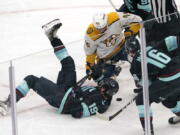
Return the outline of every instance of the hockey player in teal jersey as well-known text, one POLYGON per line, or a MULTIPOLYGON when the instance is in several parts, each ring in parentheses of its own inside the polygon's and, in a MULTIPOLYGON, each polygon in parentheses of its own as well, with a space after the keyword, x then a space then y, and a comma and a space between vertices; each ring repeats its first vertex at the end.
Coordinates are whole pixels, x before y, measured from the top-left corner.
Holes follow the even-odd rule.
MULTIPOLYGON (((176 116, 172 117, 169 119, 169 123, 172 124, 180 123, 180 69, 180 57, 178 54, 177 56, 169 55, 170 51, 167 50, 164 46, 167 46, 167 42, 162 41, 162 43, 164 43, 163 48, 158 47, 156 48, 151 46, 147 46, 146 50, 147 56, 148 75, 149 83, 149 96, 150 106, 153 102, 157 103, 161 103, 160 102, 166 107, 170 109, 176 116)), ((130 71, 136 82, 138 86, 142 86, 141 60, 140 55, 140 45, 138 41, 132 37, 127 40, 125 44, 126 52, 128 53, 128 57, 131 64, 130 71)), ((144 130, 145 126, 144 115, 143 92, 140 92, 137 97, 136 100, 136 104, 137 108, 138 108, 140 121, 144 130)), ((151 134, 153 135, 154 133, 152 119, 153 121, 153 117, 151 108, 150 107, 150 112, 151 134)), ((180 41, 176 43, 180 44, 180 41)), ((176 44, 175 42, 172 43, 176 44)))
POLYGON ((142 0, 144 1, 140 0, 124 0, 124 2, 121 6, 117 11, 120 12, 125 12, 134 14, 139 16, 144 20, 145 20, 149 19, 153 17, 151 13, 152 9, 151 11, 151 5, 149 1, 150 0, 142 0))
MULTIPOLYGON (((109 78, 102 78, 102 74, 101 70, 98 70, 98 66, 94 66, 92 75, 91 75, 93 79, 98 79, 98 86, 78 86, 76 80, 76 74, 74 61, 67 51, 61 40, 56 35, 57 31, 62 24, 59 19, 56 19, 43 26, 45 33, 49 39, 54 49, 54 53, 59 60, 62 66, 58 76, 57 83, 52 82, 44 77, 37 77, 33 75, 29 75, 25 77, 23 81, 16 88, 16 100, 17 102, 22 98, 26 96, 30 89, 34 90, 37 94, 44 98, 49 104, 57 109, 58 113, 65 114, 69 114, 76 118, 80 118, 87 117, 93 115, 97 113, 103 113, 107 110, 111 103, 112 96, 118 92, 119 87, 118 83, 114 80, 109 78)), ((6 101, 0 101, 0 114, 3 115, 7 114, 8 108, 11 107, 10 95, 6 101)))
POLYGON ((156 41, 160 41, 164 39, 169 36, 179 36, 180 34, 180 15, 178 12, 177 4, 176 4, 175 0, 124 0, 124 1, 123 5, 119 8, 118 12, 127 12, 138 15, 144 20, 144 25, 146 32, 146 39, 147 43, 153 42, 156 41))

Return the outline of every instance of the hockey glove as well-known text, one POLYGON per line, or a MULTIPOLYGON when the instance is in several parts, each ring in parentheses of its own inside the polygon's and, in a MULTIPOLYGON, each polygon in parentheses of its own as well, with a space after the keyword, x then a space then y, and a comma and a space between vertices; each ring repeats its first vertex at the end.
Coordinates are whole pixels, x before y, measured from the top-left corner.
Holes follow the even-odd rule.
POLYGON ((91 71, 92 66, 90 65, 91 64, 87 62, 86 67, 86 75, 88 76, 88 80, 91 80, 92 76, 91 78, 92 70, 91 71))
POLYGON ((87 55, 86 58, 86 73, 88 76, 89 81, 91 78, 91 69, 94 64, 95 64, 96 54, 94 53, 95 54, 87 55))
POLYGON ((94 65, 91 69, 92 73, 91 74, 91 78, 92 76, 93 80, 97 82, 103 78, 103 73, 102 75, 103 71, 101 70, 103 70, 102 66, 98 64, 94 65))
POLYGON ((91 75, 92 72, 91 69, 86 69, 86 75, 88 76, 88 80, 91 80, 92 76, 91 75))

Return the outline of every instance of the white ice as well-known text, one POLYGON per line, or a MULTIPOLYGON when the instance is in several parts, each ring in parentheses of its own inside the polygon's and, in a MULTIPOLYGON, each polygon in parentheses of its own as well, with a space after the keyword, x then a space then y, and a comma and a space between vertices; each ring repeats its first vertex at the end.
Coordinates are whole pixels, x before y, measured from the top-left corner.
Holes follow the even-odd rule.
MULTIPOLYGON (((113 10, 107 0, 7 0, 1 0, 0 7, 0 18, 1 22, 0 29, 1 30, 0 35, 1 39, 0 50, 0 99, 6 98, 9 93, 9 80, 8 76, 9 60, 13 59, 13 65, 15 69, 15 74, 16 84, 20 83, 25 76, 29 74, 33 74, 39 76, 44 76, 54 81, 55 81, 60 67, 59 62, 54 55, 51 47, 41 27, 45 23, 56 18, 60 18, 63 24, 63 26, 58 33, 58 34, 64 42, 71 56, 75 59, 78 79, 82 78, 85 74, 84 63, 85 65, 85 57, 83 49, 83 38, 87 25, 91 22, 92 16, 95 12, 100 11, 108 12, 113 10), (37 55, 33 53, 39 52, 37 55), (27 57, 21 57, 27 55, 27 57)), ((110 122, 102 120, 95 116, 82 119, 75 119, 68 115, 61 115, 56 113, 56 109, 50 106, 40 97, 35 93, 31 91, 28 95, 17 104, 18 120, 18 131, 19 135, 98 135, 144 135, 139 121, 137 109, 134 103, 129 106, 123 112, 110 122)), ((134 95, 133 92, 134 84, 131 76, 128 71, 130 66, 127 63, 123 65, 123 70, 118 79, 120 87, 118 95, 114 98, 111 106, 105 115, 111 115, 132 99, 134 95), (119 102, 115 100, 118 97, 122 97, 123 101, 119 102)), ((156 135, 179 135, 179 131, 180 125, 168 125, 168 117, 174 116, 171 112, 160 104, 153 104, 152 107, 154 114, 154 129, 156 135)), ((11 119, 10 115, 5 117, 0 117, 0 135, 12 135, 11 123, 11 119)), ((117 6, 121 5, 122 0, 114 0, 117 6)), ((180 4, 179 0, 176 0, 180 4)), ((85 82, 90 84, 91 82, 85 82)))

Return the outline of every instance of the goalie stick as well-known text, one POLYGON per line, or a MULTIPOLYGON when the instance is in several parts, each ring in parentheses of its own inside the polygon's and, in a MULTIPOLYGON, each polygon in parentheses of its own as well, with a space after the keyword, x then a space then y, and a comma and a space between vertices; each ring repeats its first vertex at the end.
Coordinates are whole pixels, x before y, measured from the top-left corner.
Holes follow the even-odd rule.
POLYGON ((138 95, 137 95, 133 97, 129 102, 116 112, 113 114, 109 116, 106 116, 102 114, 98 113, 96 113, 96 116, 101 119, 108 121, 111 121, 113 119, 125 109, 132 103, 135 101, 138 95))

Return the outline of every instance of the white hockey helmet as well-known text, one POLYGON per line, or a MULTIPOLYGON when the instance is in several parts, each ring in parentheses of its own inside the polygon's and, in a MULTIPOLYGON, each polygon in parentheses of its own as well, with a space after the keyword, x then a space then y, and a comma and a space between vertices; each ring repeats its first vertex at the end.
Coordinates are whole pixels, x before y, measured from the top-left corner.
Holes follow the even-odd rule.
POLYGON ((108 20, 106 19, 108 18, 106 14, 101 12, 100 13, 96 13, 93 17, 93 26, 94 24, 95 28, 100 29, 102 29, 106 26, 107 26, 108 21, 107 23, 108 20))

